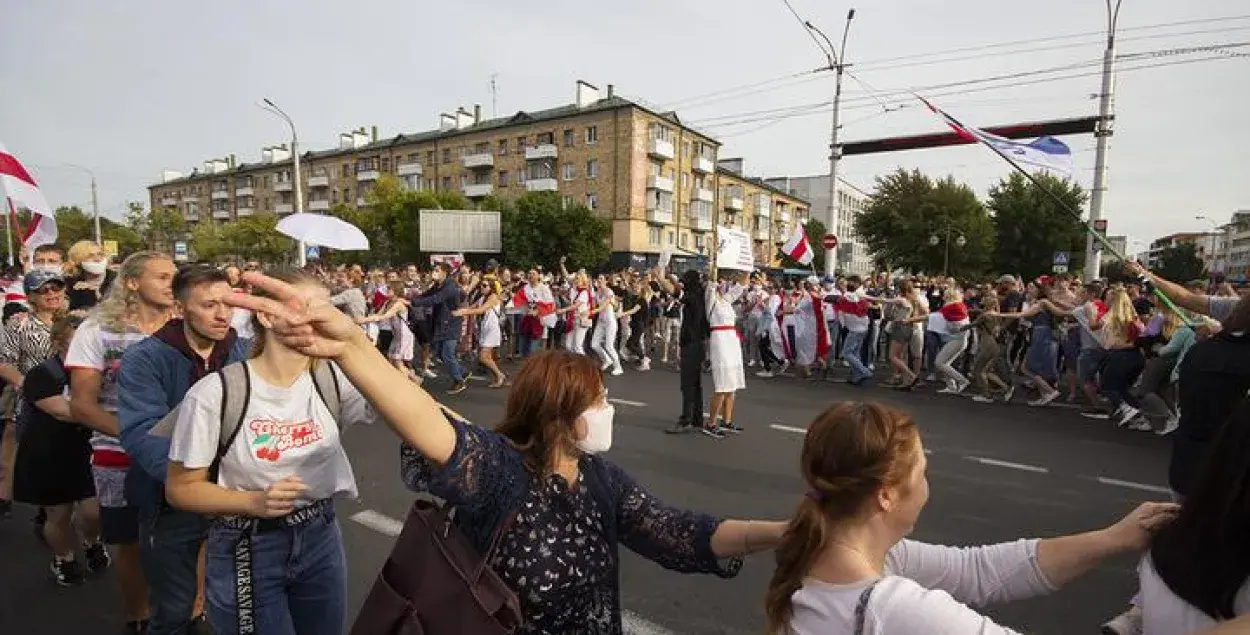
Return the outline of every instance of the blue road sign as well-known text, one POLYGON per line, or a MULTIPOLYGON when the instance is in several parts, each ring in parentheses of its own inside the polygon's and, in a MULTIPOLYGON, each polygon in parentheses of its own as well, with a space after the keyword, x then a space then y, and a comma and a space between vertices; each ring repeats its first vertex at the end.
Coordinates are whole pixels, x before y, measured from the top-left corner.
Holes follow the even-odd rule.
POLYGON ((307 245, 305 248, 305 256, 307 260, 315 260, 320 258, 320 250, 319 246, 313 245, 307 245))
POLYGON ((1053 263, 1055 265, 1063 265, 1065 266, 1069 264, 1069 252, 1063 251, 1054 252, 1053 263))

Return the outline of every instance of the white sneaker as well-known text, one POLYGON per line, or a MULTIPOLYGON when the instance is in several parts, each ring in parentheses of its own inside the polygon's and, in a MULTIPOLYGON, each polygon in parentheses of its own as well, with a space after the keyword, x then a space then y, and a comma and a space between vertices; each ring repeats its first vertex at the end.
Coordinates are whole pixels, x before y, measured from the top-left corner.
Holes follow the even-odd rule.
POLYGON ((750 368, 754 367, 757 363, 753 360, 748 361, 746 365, 749 369, 750 368))
POLYGON ((426 378, 432 379, 437 378, 437 374, 429 368, 425 368, 421 370, 421 375, 426 378))
POLYGON ((955 383, 951 382, 947 382, 945 387, 937 391, 937 394, 954 395, 959 393, 959 388, 955 383))
POLYGON ((1173 415, 1167 419, 1165 426, 1162 430, 1156 431, 1156 434, 1160 436, 1168 436, 1179 428, 1179 417, 1173 415))
POLYGON ((972 397, 973 401, 980 403, 985 403, 987 404, 994 403, 994 400, 991 398, 983 395, 977 394, 972 397))
POLYGON ((760 378, 774 378, 774 374, 771 372, 766 370, 762 370, 755 373, 756 376, 760 378))
POLYGON ((789 368, 790 364, 789 360, 783 360, 779 369, 776 373, 778 375, 784 374, 787 370, 789 368))
POLYGON ((875 364, 871 363, 866 367, 871 371, 875 371, 875 364))
POLYGON ((1028 406, 1041 407, 1048 405, 1060 396, 1060 392, 1056 390, 1052 390, 1052 391, 1035 400, 1028 402, 1028 406))
POLYGON ((1149 421, 1143 417, 1139 416, 1131 420, 1127 426, 1129 429, 1138 431, 1153 432, 1153 427, 1149 421))
POLYGON ((643 372, 651 370, 651 364, 649 358, 644 358, 639 365, 637 370, 643 372))
POLYGON ((1105 635, 1139 635, 1143 630, 1143 619, 1141 609, 1136 606, 1131 606, 1127 611, 1103 624, 1100 631, 1105 635))
POLYGON ((612 377, 613 376, 620 376, 624 374, 624 372, 622 368, 618 366, 614 368, 613 368, 611 372, 612 377))
POLYGON ((1126 427, 1139 413, 1139 409, 1125 405, 1119 413, 1119 417, 1117 420, 1117 427, 1126 427))
POLYGON ((970 386, 971 382, 966 380, 961 382, 956 385, 956 389, 955 394, 961 394, 970 386))

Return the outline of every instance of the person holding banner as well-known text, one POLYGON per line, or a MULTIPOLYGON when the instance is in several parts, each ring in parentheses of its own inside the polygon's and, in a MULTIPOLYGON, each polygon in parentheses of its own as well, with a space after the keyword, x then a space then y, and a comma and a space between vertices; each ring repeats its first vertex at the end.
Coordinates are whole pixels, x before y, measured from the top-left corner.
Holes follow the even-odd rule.
POLYGON ((706 303, 710 328, 709 347, 709 357, 713 380, 713 392, 708 421, 703 429, 704 433, 715 438, 722 438, 727 433, 738 433, 744 429, 733 421, 735 392, 745 388, 745 378, 742 351, 741 336, 735 325, 737 316, 733 307, 745 290, 750 275, 749 271, 737 272, 738 279, 731 282, 723 278, 715 285, 708 285, 706 291, 706 303))

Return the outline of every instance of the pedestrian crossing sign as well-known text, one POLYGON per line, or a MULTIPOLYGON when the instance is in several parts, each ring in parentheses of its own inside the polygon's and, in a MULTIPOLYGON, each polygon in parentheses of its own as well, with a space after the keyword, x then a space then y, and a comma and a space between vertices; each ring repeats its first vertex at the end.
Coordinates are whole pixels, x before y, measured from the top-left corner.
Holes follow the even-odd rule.
POLYGON ((1069 263, 1069 253, 1065 251, 1054 252, 1053 264, 1057 266, 1067 266, 1069 263))

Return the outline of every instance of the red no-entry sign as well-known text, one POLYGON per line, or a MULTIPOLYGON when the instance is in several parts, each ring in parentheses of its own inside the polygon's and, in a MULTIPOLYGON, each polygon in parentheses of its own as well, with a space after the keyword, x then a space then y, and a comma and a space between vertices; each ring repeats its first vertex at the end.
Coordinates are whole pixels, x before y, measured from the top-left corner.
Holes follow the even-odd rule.
POLYGON ((835 234, 826 234, 823 238, 822 242, 824 249, 832 249, 836 248, 838 244, 838 240, 835 234))

